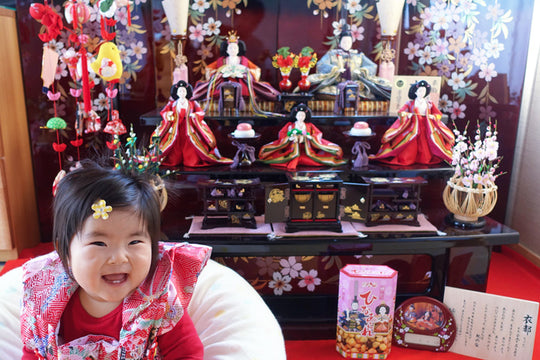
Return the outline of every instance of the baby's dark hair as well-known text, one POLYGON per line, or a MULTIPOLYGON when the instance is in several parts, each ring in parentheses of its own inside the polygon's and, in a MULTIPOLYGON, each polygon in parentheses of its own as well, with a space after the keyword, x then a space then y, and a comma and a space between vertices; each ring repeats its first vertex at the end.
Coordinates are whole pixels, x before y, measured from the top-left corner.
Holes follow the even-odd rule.
POLYGON ((69 273, 70 244, 76 234, 81 231, 86 220, 93 215, 92 205, 98 200, 105 200, 107 205, 114 209, 125 208, 132 209, 146 225, 149 234, 152 241, 152 268, 157 260, 158 250, 158 245, 161 235, 161 207, 160 196, 155 187, 156 176, 149 173, 135 174, 127 174, 119 170, 103 167, 91 161, 83 161, 82 167, 68 173, 58 184, 53 204, 53 243, 65 269, 69 273))
POLYGON ((409 99, 413 100, 417 98, 416 92, 418 88, 422 87, 426 88, 426 92, 425 97, 426 97, 430 94, 431 90, 431 86, 428 82, 424 80, 420 80, 412 84, 411 85, 409 89, 409 94, 408 92, 409 99))

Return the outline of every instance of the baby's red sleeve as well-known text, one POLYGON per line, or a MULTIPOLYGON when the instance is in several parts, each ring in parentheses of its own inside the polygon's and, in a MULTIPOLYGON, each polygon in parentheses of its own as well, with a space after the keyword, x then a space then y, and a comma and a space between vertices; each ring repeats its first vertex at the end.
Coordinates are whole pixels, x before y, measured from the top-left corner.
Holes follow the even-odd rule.
POLYGON ((160 351, 160 353, 164 360, 202 360, 204 352, 203 345, 197 333, 194 324, 186 311, 181 319, 172 330, 158 337, 158 344, 160 351))
POLYGON ((38 359, 38 358, 33 351, 28 350, 26 346, 23 346, 23 354, 21 360, 34 360, 38 359))

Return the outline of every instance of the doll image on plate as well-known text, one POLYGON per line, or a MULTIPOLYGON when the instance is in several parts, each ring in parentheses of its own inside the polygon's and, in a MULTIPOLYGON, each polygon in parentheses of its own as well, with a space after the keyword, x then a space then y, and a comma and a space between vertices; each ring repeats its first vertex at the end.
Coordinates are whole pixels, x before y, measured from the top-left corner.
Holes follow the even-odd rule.
POLYGON ((160 136, 159 148, 162 154, 162 166, 175 166, 182 165, 192 167, 200 167, 221 164, 232 164, 232 159, 222 157, 217 147, 216 139, 211 129, 204 120, 204 112, 196 101, 190 100, 192 96, 192 86, 181 80, 171 87, 171 98, 167 104, 160 112, 162 119, 161 123, 155 130, 152 136, 160 136))
POLYGON ((280 92, 271 86, 269 83, 260 81, 261 69, 245 56, 246 50, 246 45, 236 34, 236 32, 229 32, 228 40, 221 43, 220 50, 220 57, 214 62, 209 64, 206 68, 206 80, 197 82, 194 88, 193 95, 193 100, 210 100, 211 98, 219 96, 219 86, 223 83, 229 81, 235 82, 241 85, 241 93, 242 97, 247 97, 254 102, 256 97, 271 101, 275 101, 280 92))
POLYGON ((441 120, 442 114, 435 104, 429 100, 428 96, 432 88, 427 81, 421 80, 412 84, 409 90, 409 100, 398 111, 398 118, 385 133, 381 140, 381 146, 377 154, 370 156, 371 159, 385 163, 397 165, 426 164, 436 164, 444 161, 452 162, 452 150, 455 140, 454 134, 441 120))
POLYGON ((311 110, 306 104, 299 104, 292 109, 290 115, 291 121, 287 122, 279 132, 278 139, 261 147, 259 154, 259 159, 263 162, 271 165, 295 169, 298 165, 311 166, 338 166, 343 165, 347 162, 343 158, 343 151, 340 146, 329 141, 323 138, 323 134, 316 126, 309 122, 311 118, 311 110))
POLYGON ((352 48, 353 42, 352 35, 348 29, 344 29, 339 36, 339 48, 330 50, 318 61, 315 73, 308 76, 308 80, 313 86, 311 91, 315 93, 320 97, 329 97, 333 98, 339 94, 338 86, 342 86, 347 82, 353 82, 359 85, 359 89, 360 96, 367 99, 390 100, 391 83, 387 80, 376 76, 377 70, 377 65, 362 53, 352 48))

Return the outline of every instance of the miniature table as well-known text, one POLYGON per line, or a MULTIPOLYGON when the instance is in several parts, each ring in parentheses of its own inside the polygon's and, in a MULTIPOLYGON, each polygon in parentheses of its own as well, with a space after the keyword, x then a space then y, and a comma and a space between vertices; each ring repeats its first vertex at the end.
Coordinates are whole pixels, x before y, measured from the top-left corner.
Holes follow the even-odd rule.
POLYGON ((371 150, 371 145, 367 140, 374 138, 377 134, 373 133, 371 135, 363 136, 352 135, 349 130, 342 133, 348 137, 353 138, 356 140, 353 146, 351 151, 352 155, 356 155, 356 157, 352 160, 352 164, 353 168, 360 168, 368 166, 369 160, 368 155, 366 150, 371 150))
MULTIPOLYGON (((429 287, 425 293, 400 293, 398 283, 397 304, 413 296, 427 295, 442 300, 448 275, 450 253, 453 249, 476 250, 483 254, 474 258, 474 268, 482 273, 475 275, 479 291, 485 291, 492 248, 494 246, 519 243, 519 232, 487 217, 485 228, 468 231, 450 227, 441 219, 435 224, 442 234, 437 236, 428 236, 400 234, 389 236, 382 234, 370 234, 366 237, 286 237, 270 239, 266 236, 233 235, 191 236, 189 241, 211 246, 213 257, 246 256, 306 256, 367 255, 427 254, 431 257, 431 277, 429 287)), ((281 323, 286 339, 313 339, 332 338, 335 334, 337 294, 309 294, 307 295, 275 296, 262 296, 281 323)))
POLYGON ((256 160, 255 153, 255 148, 251 144, 255 142, 260 138, 260 134, 256 133, 255 132, 255 136, 246 138, 236 137, 232 134, 227 135, 232 140, 232 144, 238 149, 234 157, 233 162, 230 168, 236 168, 239 166, 248 166, 252 164, 256 160))

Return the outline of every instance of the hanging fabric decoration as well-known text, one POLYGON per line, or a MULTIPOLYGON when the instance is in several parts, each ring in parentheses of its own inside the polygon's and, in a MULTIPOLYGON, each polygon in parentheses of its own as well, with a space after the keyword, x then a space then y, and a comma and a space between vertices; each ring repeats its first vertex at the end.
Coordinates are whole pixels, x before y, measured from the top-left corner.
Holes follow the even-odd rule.
POLYGON ((109 149, 114 150, 118 147, 118 143, 114 141, 115 135, 118 136, 125 134, 127 130, 122 121, 119 117, 119 113, 118 110, 112 110, 112 118, 107 124, 103 132, 107 133, 112 135, 113 141, 107 141, 106 144, 109 149))
POLYGON ((123 72, 123 67, 120 56, 120 52, 115 44, 111 42, 105 42, 100 46, 97 59, 91 64, 91 68, 93 69, 96 74, 106 81, 115 83, 119 80, 123 72))
POLYGON ((64 5, 65 9, 64 13, 66 21, 69 25, 73 23, 73 28, 76 29, 80 28, 85 23, 90 19, 91 11, 89 6, 81 1, 71 0, 65 2, 64 5))
POLYGON ((62 19, 59 14, 55 12, 53 8, 52 8, 47 4, 32 3, 30 6, 29 12, 32 18, 36 20, 44 26, 38 36, 44 42, 48 42, 57 38, 63 28, 63 24, 62 19))
POLYGON ((48 45, 43 46, 42 67, 41 77, 43 81, 43 86, 44 92, 48 91, 50 87, 54 81, 58 64, 59 55, 55 50, 50 49, 48 45))
MULTIPOLYGON (((118 110, 113 110, 113 99, 118 95, 118 89, 114 89, 114 84, 118 82, 123 72, 123 67, 120 56, 120 52, 114 43, 110 42, 106 42, 100 46, 97 59, 90 65, 96 74, 100 76, 104 81, 108 82, 107 87, 105 91, 110 103, 108 109, 107 124, 104 131, 114 136, 115 134, 119 135, 125 133, 126 130, 119 117, 118 110)), ((107 142, 107 146, 113 150, 115 149, 110 147, 113 146, 113 142, 107 142)))
POLYGON ((68 38, 80 50, 76 51, 70 48, 64 55, 64 59, 68 67, 71 76, 75 83, 80 84, 81 88, 70 88, 70 94, 75 98, 76 104, 76 113, 74 125, 75 131, 75 140, 71 140, 69 143, 77 149, 77 162, 80 162, 80 147, 83 143, 82 132, 83 134, 83 124, 84 114, 81 108, 79 99, 82 94, 85 113, 91 110, 91 105, 90 90, 94 84, 89 81, 88 64, 88 58, 85 46, 88 40, 88 36, 83 34, 83 24, 89 21, 91 14, 91 9, 88 4, 81 0, 69 0, 64 3, 64 14, 67 23, 73 25, 73 30, 68 38), (84 61, 86 66, 82 65, 84 61))
MULTIPOLYGON (((65 150, 67 146, 65 143, 61 143, 60 139, 59 130, 64 130, 67 126, 65 120, 57 116, 56 111, 56 105, 55 108, 55 116, 51 118, 47 121, 46 128, 56 131, 57 142, 53 142, 52 146, 53 146, 54 151, 58 153, 58 157, 60 170, 62 170, 62 162, 61 153, 65 150)), ((56 94, 53 94, 53 100, 55 96, 56 98, 56 94)), ((56 93, 59 95, 61 93, 56 93)), ((58 97, 54 102, 60 97, 58 97)))
POLYGON ((98 3, 99 12, 101 16, 100 23, 100 27, 101 35, 104 40, 109 41, 113 40, 117 33, 109 29, 112 28, 116 25, 117 21, 113 18, 115 13, 118 8, 114 0, 100 0, 98 3))
POLYGON ((101 119, 99 115, 93 110, 91 110, 87 115, 85 119, 85 129, 84 131, 86 134, 91 133, 97 132, 101 130, 101 119))
POLYGON ((77 151, 77 161, 80 161, 80 147, 83 143, 83 138, 81 137, 83 132, 83 115, 81 109, 80 103, 79 102, 79 98, 82 93, 82 89, 78 89, 70 88, 70 94, 75 98, 76 102, 76 110, 75 127, 74 125, 76 135, 76 139, 70 141, 72 146, 76 147, 77 151))

